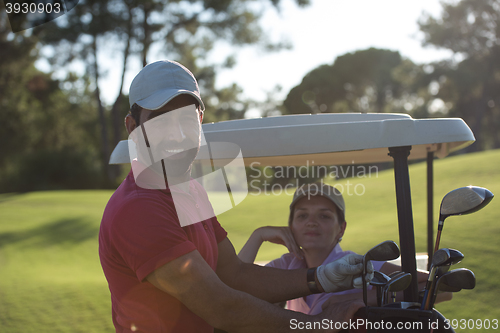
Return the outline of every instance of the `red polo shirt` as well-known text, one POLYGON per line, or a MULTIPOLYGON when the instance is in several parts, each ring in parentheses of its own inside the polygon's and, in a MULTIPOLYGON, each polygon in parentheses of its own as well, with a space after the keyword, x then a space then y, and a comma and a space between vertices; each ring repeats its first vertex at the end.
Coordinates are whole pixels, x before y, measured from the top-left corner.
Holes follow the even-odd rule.
MULTIPOLYGON (((162 190, 145 189, 137 186, 131 171, 110 199, 104 212, 99 235, 99 253, 102 267, 109 285, 112 303, 112 318, 117 332, 168 332, 191 333, 212 332, 213 328, 202 319, 185 307, 180 301, 155 287, 145 280, 150 273, 172 260, 190 252, 197 250, 215 272, 217 263, 218 251, 217 244, 228 235, 214 217, 181 228, 170 189, 162 190)), ((189 182, 189 194, 183 192, 186 200, 179 201, 176 194, 176 204, 183 218, 196 218, 198 209, 213 211, 205 191, 194 179, 189 182)))

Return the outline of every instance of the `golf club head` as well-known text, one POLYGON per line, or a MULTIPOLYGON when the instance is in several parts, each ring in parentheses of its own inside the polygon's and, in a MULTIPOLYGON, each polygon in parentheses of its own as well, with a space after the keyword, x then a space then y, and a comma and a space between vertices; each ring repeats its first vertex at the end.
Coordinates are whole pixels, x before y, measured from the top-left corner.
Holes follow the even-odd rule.
POLYGON ((367 270, 367 262, 371 260, 382 261, 397 259, 400 255, 400 251, 398 245, 393 241, 388 240, 381 243, 377 245, 368 251, 363 257, 363 271, 362 275, 363 287, 363 299, 366 306, 367 304, 367 288, 366 284, 365 277, 367 270))
POLYGON ((460 287, 455 287, 449 286, 444 283, 441 283, 438 287, 438 291, 447 292, 458 292, 462 290, 462 288, 460 287))
POLYGON ((457 292, 463 289, 473 289, 475 286, 475 276, 473 272, 467 269, 463 268, 459 268, 445 273, 437 280, 435 288, 434 288, 430 305, 430 308, 432 308, 435 302, 437 295, 438 291, 453 292, 457 292))
POLYGON ((383 261, 396 259, 400 256, 400 251, 398 245, 393 241, 388 240, 381 243, 377 245, 371 249, 364 255, 365 261, 374 260, 379 261, 383 261))
POLYGON ((385 286, 388 281, 390 281, 390 277, 383 273, 379 271, 374 271, 374 276, 372 280, 370 281, 370 285, 375 286, 385 286))
POLYGON ((445 249, 440 249, 434 252, 431 263, 431 268, 428 277, 426 285, 424 289, 424 294, 422 299, 421 308, 422 310, 427 309, 430 303, 432 296, 432 289, 434 288, 435 284, 436 273, 438 268, 446 265, 451 260, 451 256, 450 249, 444 248, 445 249))
MULTIPOLYGON (((460 251, 453 249, 448 249, 449 251, 449 258, 447 263, 440 265, 436 266, 435 272, 435 276, 434 278, 436 279, 440 277, 449 271, 452 264, 453 265, 459 263, 464 257, 464 256, 460 251)), ((454 291, 452 290, 447 290, 450 291, 454 291)))
POLYGON ((441 266, 437 267, 435 275, 436 277, 437 278, 448 272, 451 266, 449 265, 444 265, 446 266, 441 266))
POLYGON ((448 266, 456 264, 460 262, 464 257, 464 255, 459 251, 455 249, 447 248, 442 248, 435 252, 432 259, 432 266, 438 268, 444 266, 448 266))
POLYGON ((432 258, 431 267, 434 268, 440 266, 450 258, 450 254, 448 250, 447 252, 448 249, 440 249, 434 253, 432 258))
POLYGON ((379 271, 374 271, 374 276, 370 283, 372 286, 376 287, 377 306, 381 307, 382 303, 382 289, 390 279, 387 275, 379 271))
POLYGON ((451 289, 474 289, 476 280, 474 274, 471 270, 463 268, 459 268, 448 272, 443 275, 438 279, 437 284, 437 289, 442 288, 440 287, 451 289))
POLYGON ((402 273, 404 274, 399 274, 390 280, 387 285, 387 290, 390 292, 395 292, 405 290, 410 284, 412 280, 412 275, 409 273, 402 273))
POLYGON ((458 188, 446 194, 441 203, 440 210, 440 221, 444 221, 448 216, 469 214, 477 211, 481 209, 491 201, 493 197, 493 193, 485 188, 474 186, 468 186, 466 187, 458 188))
POLYGON ((383 289, 383 299, 382 304, 386 303, 388 299, 388 293, 391 292, 395 292, 405 290, 410 284, 412 279, 412 275, 410 273, 406 273, 402 272, 402 274, 396 274, 386 285, 383 289))
POLYGON ((405 274, 405 272, 399 271, 395 271, 393 272, 388 275, 391 279, 399 275, 405 274))
MULTIPOLYGON (((403 275, 406 273, 402 271, 395 271, 393 272, 392 273, 388 275, 390 279, 392 279, 398 276, 403 275)), ((392 292, 392 300, 393 304, 396 300, 395 297, 396 299, 396 293, 394 292, 392 292)))

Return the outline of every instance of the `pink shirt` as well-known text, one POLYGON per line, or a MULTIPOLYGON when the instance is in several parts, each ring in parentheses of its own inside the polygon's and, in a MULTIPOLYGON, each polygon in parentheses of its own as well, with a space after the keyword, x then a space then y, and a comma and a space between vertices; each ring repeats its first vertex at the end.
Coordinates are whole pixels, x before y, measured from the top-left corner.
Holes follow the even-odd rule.
MULTIPOLYGON (((322 312, 322 304, 333 295, 337 295, 362 292, 362 289, 353 289, 336 293, 325 293, 315 294, 307 296, 305 301, 303 297, 287 301, 287 309, 312 315, 322 312)), ((294 269, 307 268, 305 260, 297 259, 292 253, 287 253, 280 258, 269 262, 266 266, 283 269, 294 269)), ((350 251, 343 251, 338 243, 322 264, 326 264, 334 261, 354 252, 350 251)), ((372 261, 375 270, 379 270, 385 262, 377 261, 372 261)))

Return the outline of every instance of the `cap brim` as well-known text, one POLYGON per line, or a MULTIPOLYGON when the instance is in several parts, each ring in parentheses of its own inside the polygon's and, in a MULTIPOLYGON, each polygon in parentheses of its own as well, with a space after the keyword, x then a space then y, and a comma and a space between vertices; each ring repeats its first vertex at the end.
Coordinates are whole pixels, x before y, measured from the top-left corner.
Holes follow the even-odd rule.
POLYGON ((204 111, 205 107, 203 102, 198 94, 188 90, 178 89, 165 89, 157 91, 151 95, 146 98, 139 100, 135 102, 137 104, 141 107, 150 110, 156 110, 164 106, 170 101, 177 96, 185 94, 193 96, 197 100, 201 107, 201 110, 204 111))

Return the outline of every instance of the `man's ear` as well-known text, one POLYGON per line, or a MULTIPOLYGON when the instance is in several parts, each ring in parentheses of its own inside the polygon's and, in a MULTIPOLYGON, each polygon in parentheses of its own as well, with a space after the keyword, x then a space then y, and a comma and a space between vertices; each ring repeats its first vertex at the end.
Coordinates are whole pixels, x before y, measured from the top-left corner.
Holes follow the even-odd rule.
POLYGON ((128 114, 125 118, 125 126, 129 135, 131 134, 133 130, 137 127, 136 121, 134 119, 131 114, 128 114))
POLYGON ((203 122, 204 111, 199 110, 200 124, 204 123, 203 122))

